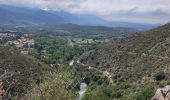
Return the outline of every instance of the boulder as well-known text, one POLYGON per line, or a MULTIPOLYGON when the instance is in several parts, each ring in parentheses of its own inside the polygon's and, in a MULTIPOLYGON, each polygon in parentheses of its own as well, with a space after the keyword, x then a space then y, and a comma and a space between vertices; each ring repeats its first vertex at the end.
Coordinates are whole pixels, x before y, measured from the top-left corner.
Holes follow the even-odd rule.
POLYGON ((166 86, 163 88, 161 88, 157 89, 157 90, 155 94, 152 99, 153 100, 170 100, 170 86, 168 86, 170 85, 166 86))

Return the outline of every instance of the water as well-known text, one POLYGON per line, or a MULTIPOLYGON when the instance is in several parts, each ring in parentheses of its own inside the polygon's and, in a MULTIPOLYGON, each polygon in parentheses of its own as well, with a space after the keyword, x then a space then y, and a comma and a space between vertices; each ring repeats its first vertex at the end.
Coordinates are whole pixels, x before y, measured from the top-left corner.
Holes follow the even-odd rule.
POLYGON ((71 60, 69 64, 71 67, 74 63, 74 60, 71 60))
POLYGON ((87 89, 87 84, 85 83, 81 83, 80 86, 80 90, 78 92, 79 96, 78 96, 77 100, 81 100, 81 99, 86 91, 87 89))

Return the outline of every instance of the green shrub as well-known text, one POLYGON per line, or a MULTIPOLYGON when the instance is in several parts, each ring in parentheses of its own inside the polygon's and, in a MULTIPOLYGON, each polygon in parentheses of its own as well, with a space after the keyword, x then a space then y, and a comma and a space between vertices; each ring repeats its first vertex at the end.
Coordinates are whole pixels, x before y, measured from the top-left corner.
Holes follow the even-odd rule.
MULTIPOLYGON (((74 90, 67 90, 67 88, 69 85, 69 79, 68 77, 70 76, 66 75, 66 72, 63 72, 59 74, 55 73, 51 74, 49 73, 45 73, 48 74, 44 77, 44 81, 40 84, 39 85, 35 84, 34 87, 35 87, 30 93, 32 94, 28 94, 31 96, 28 96, 24 97, 28 99, 25 100, 73 100, 76 96, 76 94, 74 90)), ((68 75, 70 73, 67 72, 68 75)))
POLYGON ((81 99, 84 100, 111 100, 110 95, 111 92, 109 88, 108 90, 107 86, 106 88, 102 86, 101 86, 94 85, 88 88, 91 88, 87 90, 83 98, 81 99))
POLYGON ((154 87, 150 85, 144 85, 140 90, 140 91, 141 92, 137 93, 136 100, 150 100, 153 95, 154 95, 155 91, 154 87))

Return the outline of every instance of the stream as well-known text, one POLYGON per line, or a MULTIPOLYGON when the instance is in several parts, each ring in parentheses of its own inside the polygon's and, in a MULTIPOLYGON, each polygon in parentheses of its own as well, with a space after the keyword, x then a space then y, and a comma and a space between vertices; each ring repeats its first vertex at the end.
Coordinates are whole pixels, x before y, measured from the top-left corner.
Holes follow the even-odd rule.
POLYGON ((76 100, 81 100, 81 99, 86 91, 87 89, 87 84, 85 83, 81 83, 79 88, 81 89, 78 91, 78 95, 79 94, 76 100))
POLYGON ((71 66, 74 64, 74 60, 71 60, 69 63, 70 67, 71 66))
MULTIPOLYGON (((80 83, 79 88, 78 95, 76 99, 77 100, 81 100, 84 95, 85 91, 86 93, 87 88, 87 84, 85 82, 81 82, 83 83, 80 83)), ((70 67, 71 66, 74 64, 74 60, 71 60, 69 63, 70 67)))

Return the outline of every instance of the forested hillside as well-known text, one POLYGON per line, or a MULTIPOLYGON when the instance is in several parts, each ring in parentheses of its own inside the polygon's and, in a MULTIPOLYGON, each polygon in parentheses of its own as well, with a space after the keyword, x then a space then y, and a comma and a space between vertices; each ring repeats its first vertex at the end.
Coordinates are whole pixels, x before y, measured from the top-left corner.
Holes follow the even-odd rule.
MULTIPOLYGON (((168 85, 170 81, 169 77, 170 73, 169 69, 170 61, 170 53, 169 49, 170 39, 170 23, 160 27, 146 32, 139 33, 129 37, 121 39, 116 42, 105 45, 90 52, 85 54, 81 57, 80 62, 87 66, 82 68, 102 73, 94 75, 94 77, 104 77, 103 74, 110 77, 107 84, 106 81, 101 82, 100 78, 90 78, 92 83, 90 83, 90 88, 85 95, 84 100, 93 100, 94 96, 102 94, 103 96, 108 98, 108 100, 113 99, 124 99, 130 100, 134 99, 141 100, 149 100, 154 94, 155 89, 162 86, 168 85), (113 88, 113 90, 106 90, 109 94, 105 93, 105 89, 104 87, 111 82, 113 84, 108 87, 113 88), (100 92, 93 92, 97 90, 100 92), (93 85, 97 83, 99 85, 93 85), (102 87, 100 90, 99 87, 102 87)), ((82 64, 77 64, 82 67, 82 64)), ((84 74, 87 75, 89 74, 84 74)), ((87 77, 89 76, 84 76, 87 77)))

